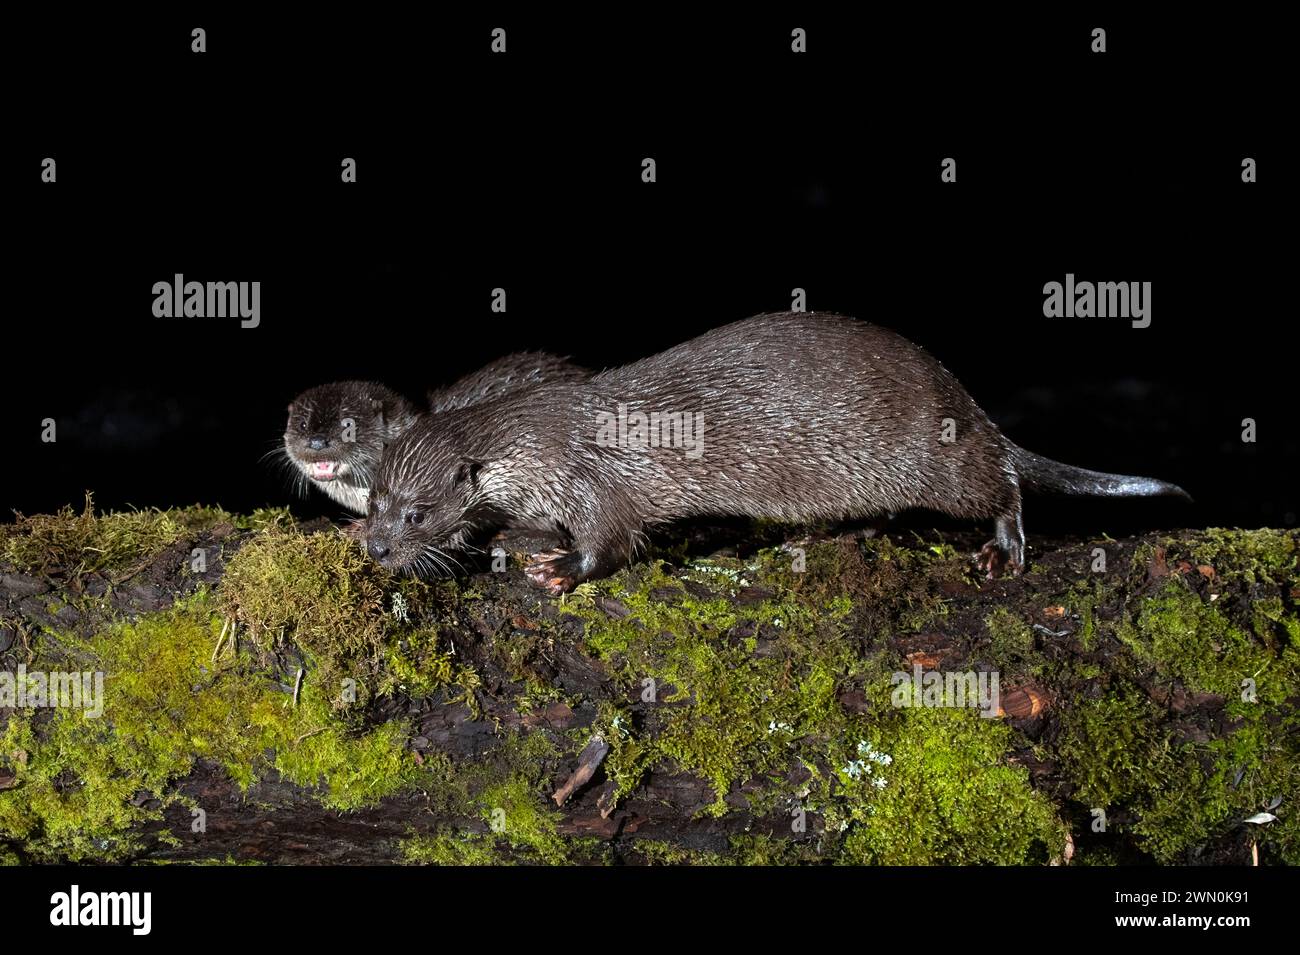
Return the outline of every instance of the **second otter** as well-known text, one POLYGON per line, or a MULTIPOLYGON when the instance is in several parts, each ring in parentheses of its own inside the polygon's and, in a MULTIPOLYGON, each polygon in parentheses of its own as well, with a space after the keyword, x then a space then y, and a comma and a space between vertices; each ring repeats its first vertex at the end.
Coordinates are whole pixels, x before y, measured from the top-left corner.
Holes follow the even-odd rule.
MULTIPOLYGON (((414 404, 378 382, 344 381, 318 386, 301 393, 289 406, 282 450, 303 484, 312 484, 350 511, 366 513, 369 489, 384 446, 395 440, 421 416, 414 404)), ((444 388, 428 393, 428 409, 434 414, 467 407, 549 381, 576 381, 590 372, 562 358, 542 352, 519 352, 500 358, 444 388)))

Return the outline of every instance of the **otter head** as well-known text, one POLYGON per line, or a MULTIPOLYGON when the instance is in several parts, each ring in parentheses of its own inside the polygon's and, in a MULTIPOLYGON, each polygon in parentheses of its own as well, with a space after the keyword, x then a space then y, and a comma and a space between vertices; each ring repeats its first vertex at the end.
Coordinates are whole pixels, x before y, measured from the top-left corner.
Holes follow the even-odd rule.
POLYGON ((418 574, 450 570, 454 560, 448 552, 463 548, 480 498, 480 463, 458 450, 450 436, 439 429, 438 422, 427 420, 413 427, 385 450, 369 498, 367 518, 360 529, 371 557, 387 569, 418 574))
POLYGON ((344 481, 364 487, 369 487, 385 444, 393 440, 413 422, 416 413, 410 403, 383 385, 369 382, 347 381, 315 387, 299 395, 289 406, 284 441, 285 454, 297 469, 308 481, 320 483, 344 481))

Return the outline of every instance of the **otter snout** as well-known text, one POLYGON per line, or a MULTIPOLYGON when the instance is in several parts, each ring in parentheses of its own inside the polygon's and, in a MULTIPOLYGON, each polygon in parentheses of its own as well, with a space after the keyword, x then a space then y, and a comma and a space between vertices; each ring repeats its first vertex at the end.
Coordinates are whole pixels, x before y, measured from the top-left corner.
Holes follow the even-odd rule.
POLYGON ((362 525, 361 539, 369 557, 381 566, 390 571, 400 571, 412 559, 408 555, 409 543, 401 532, 400 526, 395 526, 383 516, 372 513, 362 525))

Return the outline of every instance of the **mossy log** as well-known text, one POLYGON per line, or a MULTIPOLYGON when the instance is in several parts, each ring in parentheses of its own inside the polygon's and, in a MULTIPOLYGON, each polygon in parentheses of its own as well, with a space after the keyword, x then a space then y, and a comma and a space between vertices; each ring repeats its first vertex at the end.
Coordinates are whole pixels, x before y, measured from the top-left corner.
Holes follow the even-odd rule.
POLYGON ((557 600, 529 587, 518 567, 524 542, 503 541, 506 560, 487 557, 456 580, 429 583, 388 576, 327 521, 300 526, 278 509, 241 517, 210 508, 99 515, 87 510, 24 518, 0 528, 0 704, 0 862, 513 863, 791 863, 934 864, 1293 863, 1299 860, 1300 580, 1296 531, 1180 531, 1120 540, 1036 540, 1027 574, 988 582, 969 560, 980 540, 952 534, 825 535, 799 540, 771 525, 683 529, 630 569, 557 600), (34 694, 47 673, 104 673, 101 716, 53 703, 34 694), (954 699, 953 691, 997 686, 998 696, 954 699))

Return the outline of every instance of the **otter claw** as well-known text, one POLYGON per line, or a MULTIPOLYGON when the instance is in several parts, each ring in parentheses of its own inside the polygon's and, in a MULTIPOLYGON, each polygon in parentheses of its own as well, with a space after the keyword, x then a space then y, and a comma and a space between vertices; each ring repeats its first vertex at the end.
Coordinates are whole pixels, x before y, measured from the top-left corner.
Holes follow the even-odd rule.
POLYGON ((571 558, 570 553, 562 548, 533 555, 525 569, 525 574, 532 583, 546 590, 554 596, 560 596, 572 590, 576 582, 573 576, 565 573, 562 564, 571 558))
POLYGON ((976 563, 979 568, 986 572, 986 579, 993 580, 1005 571, 1012 576, 1018 576, 1024 570, 1019 562, 1012 559, 1005 549, 995 541, 990 541, 983 546, 976 556, 976 563))

